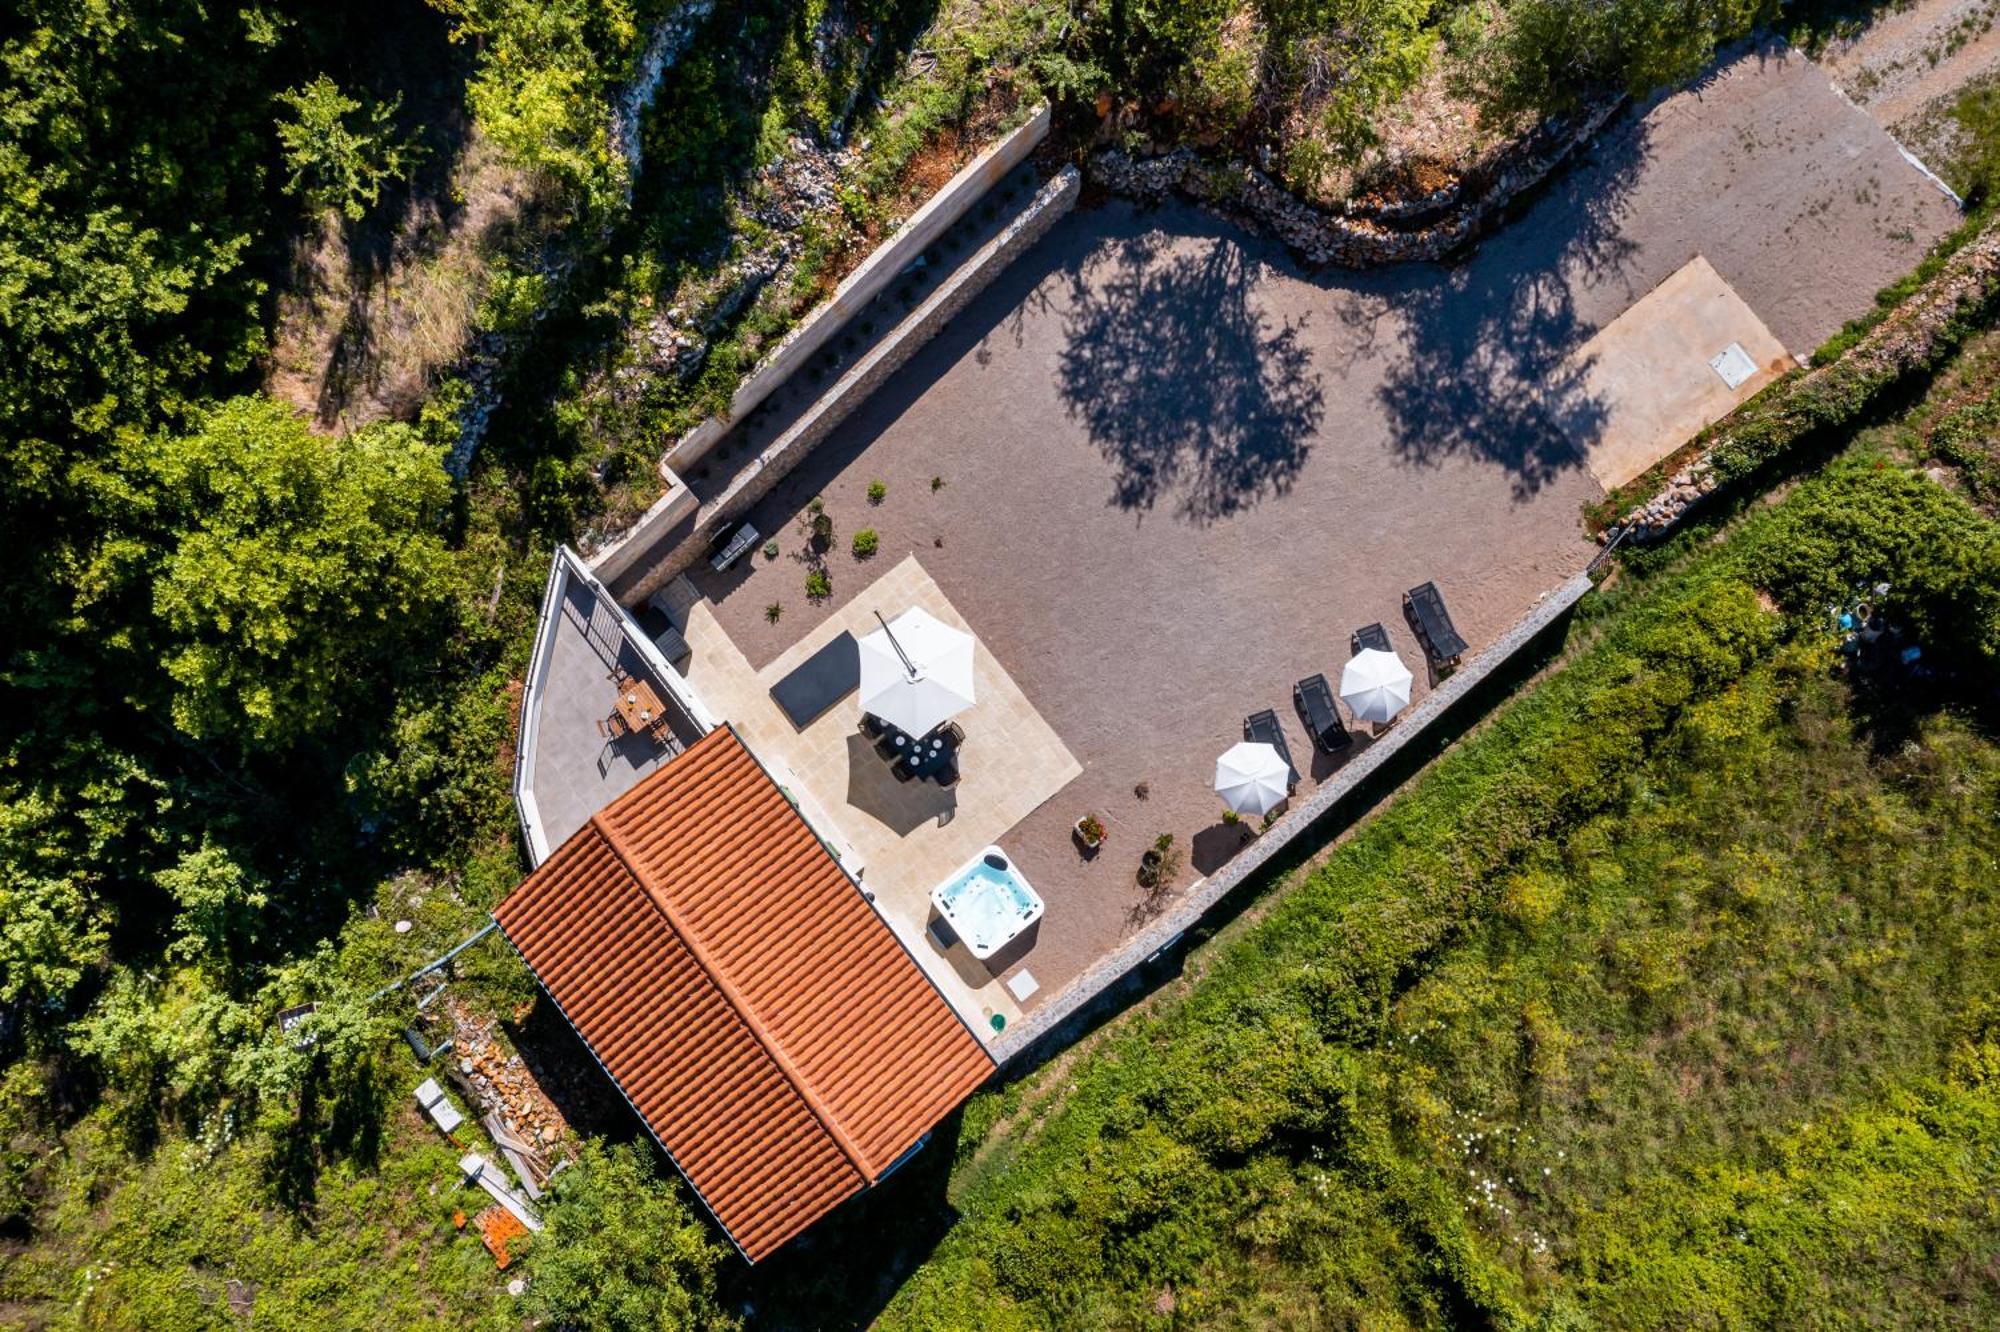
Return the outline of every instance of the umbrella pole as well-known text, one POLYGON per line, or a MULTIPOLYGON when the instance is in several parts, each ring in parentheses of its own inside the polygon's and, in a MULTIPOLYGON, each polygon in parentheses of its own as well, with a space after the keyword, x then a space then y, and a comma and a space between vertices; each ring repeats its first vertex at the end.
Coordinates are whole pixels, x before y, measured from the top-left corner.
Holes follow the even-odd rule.
POLYGON ((907 655, 879 610, 874 613, 885 635, 900 659, 910 680, 915 681, 919 676, 919 670, 907 655))

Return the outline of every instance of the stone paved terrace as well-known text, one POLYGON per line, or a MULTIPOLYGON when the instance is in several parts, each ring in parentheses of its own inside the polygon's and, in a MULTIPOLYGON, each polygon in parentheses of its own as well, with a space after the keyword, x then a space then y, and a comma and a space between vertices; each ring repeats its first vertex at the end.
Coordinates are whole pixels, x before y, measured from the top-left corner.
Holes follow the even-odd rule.
MULTIPOLYGON (((1701 256, 1786 349, 1806 353, 1911 266, 1958 215, 1865 116, 1843 103, 1809 61, 1761 51, 1617 124, 1524 214, 1461 262, 1360 273, 1303 273, 1283 252, 1179 204, 1146 211, 1115 203, 1075 213, 1025 256, 779 485, 750 516, 782 549, 692 580, 748 671, 762 674, 913 556, 1083 771, 998 839, 1048 903, 1034 947, 1007 970, 1031 969, 1042 987, 1029 1011, 1172 908, 1144 898, 1133 879, 1140 850, 1165 831, 1188 853, 1179 891, 1227 869, 1246 843, 1208 788, 1215 755, 1239 738, 1245 713, 1276 709, 1304 778, 1298 805, 1366 749, 1367 737, 1335 759, 1314 755, 1290 702, 1293 682, 1318 671, 1337 681, 1355 627, 1379 620, 1417 676, 1417 707, 1431 683, 1399 606, 1402 590, 1435 579, 1474 653, 1495 642, 1591 558, 1578 510, 1603 493, 1590 470, 1590 444, 1617 405, 1573 355, 1654 288, 1701 256), (807 603, 797 515, 816 494, 836 520, 830 603, 807 603), (1110 840, 1095 860, 1078 855, 1069 826, 1086 811, 1105 818, 1110 840), (846 546, 859 527, 879 531, 880 554, 857 561, 846 546)), ((1720 347, 1684 347, 1703 362, 1720 347)))
POLYGON ((673 700, 672 690, 660 682, 658 672, 629 637, 624 618, 610 602, 582 579, 570 578, 555 611, 548 663, 534 737, 533 795, 550 848, 561 844, 598 810, 699 738, 703 731, 673 700), (611 740, 604 725, 616 705, 611 676, 614 668, 652 681, 668 707, 668 721, 656 740, 634 734, 611 740))

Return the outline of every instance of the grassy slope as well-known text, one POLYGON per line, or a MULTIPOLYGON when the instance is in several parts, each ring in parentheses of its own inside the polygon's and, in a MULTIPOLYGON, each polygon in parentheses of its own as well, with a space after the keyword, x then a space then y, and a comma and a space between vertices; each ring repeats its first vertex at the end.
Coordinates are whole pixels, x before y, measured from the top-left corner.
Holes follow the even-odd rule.
POLYGON ((1969 534, 1970 512, 1902 472, 1847 466, 1621 609, 1600 642, 1440 764, 1255 926, 1220 946, 1200 984, 1119 1025, 1086 1055, 974 1106, 967 1125, 1005 1125, 960 1168, 953 1192, 966 1217, 885 1317, 887 1327, 1091 1325, 1434 1325, 1584 1312, 1607 1324, 1727 1325, 1837 1315, 1910 1324, 2000 1314, 1988 1253, 2000 1236, 1991 1203, 2000 1086, 1982 1083, 1976 1050, 2000 983, 1992 942, 2000 925, 2000 748, 1949 714, 1912 720, 1886 752, 1877 752, 1811 638, 1783 644, 1743 578, 1750 570, 1797 582, 1769 547, 1797 548, 1796 515, 1829 525, 1851 505, 1881 517, 1891 547, 1923 548, 1917 509, 1969 534))

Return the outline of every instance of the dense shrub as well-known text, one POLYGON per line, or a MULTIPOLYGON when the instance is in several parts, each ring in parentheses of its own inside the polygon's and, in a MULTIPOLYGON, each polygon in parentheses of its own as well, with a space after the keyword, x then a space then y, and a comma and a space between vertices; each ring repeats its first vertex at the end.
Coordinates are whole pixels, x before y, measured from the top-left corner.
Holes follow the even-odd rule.
POLYGON ((1779 6, 1772 0, 1686 0, 1672 5, 1645 0, 1512 0, 1494 27, 1473 71, 1490 109, 1498 113, 1563 110, 1592 89, 1616 88, 1640 94, 1695 76, 1713 57, 1718 46, 1748 33, 1755 24, 1774 18, 1779 6))
POLYGON ((555 1324, 620 1332, 726 1329, 736 1324, 714 1301, 714 1272, 723 1255, 674 1183, 659 1179, 641 1150, 630 1145, 606 1147, 590 1143, 575 1164, 558 1175, 542 1208, 546 1227, 530 1247, 528 1308, 536 1318, 555 1324))

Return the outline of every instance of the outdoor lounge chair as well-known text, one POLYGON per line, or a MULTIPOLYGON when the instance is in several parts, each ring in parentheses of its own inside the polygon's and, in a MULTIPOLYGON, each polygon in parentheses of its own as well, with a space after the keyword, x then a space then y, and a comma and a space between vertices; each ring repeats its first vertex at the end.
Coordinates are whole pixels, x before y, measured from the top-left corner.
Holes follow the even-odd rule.
POLYGON ((1246 717, 1243 728, 1244 738, 1249 741, 1270 744, 1285 761, 1289 770, 1288 787, 1296 789, 1299 779, 1298 770, 1289 751, 1277 713, 1269 708, 1246 717))
POLYGON ((860 677, 858 644, 851 633, 842 632, 770 689, 771 696, 795 727, 802 730, 841 699, 858 688, 860 677))
POLYGON ((1331 754, 1350 745, 1353 741, 1340 716, 1330 685, 1325 674, 1316 674, 1297 683, 1294 689, 1294 703, 1316 746, 1323 752, 1331 754))
POLYGON ((1354 631, 1351 636, 1351 654, 1356 655, 1365 650, 1394 651, 1385 628, 1379 621, 1362 627, 1354 631))
POLYGON ((1469 647, 1456 630, 1434 582, 1427 582, 1405 593, 1404 606, 1406 615, 1433 662, 1441 666, 1455 665, 1469 647))

